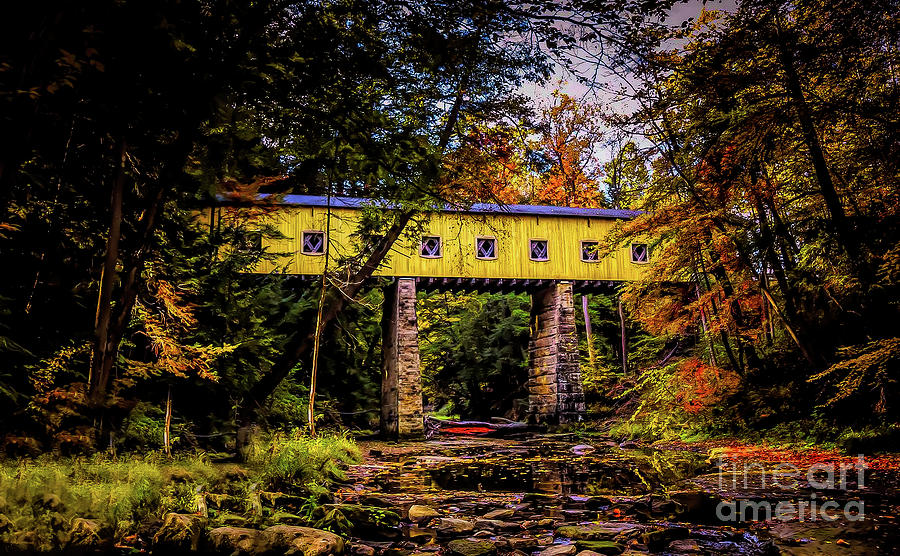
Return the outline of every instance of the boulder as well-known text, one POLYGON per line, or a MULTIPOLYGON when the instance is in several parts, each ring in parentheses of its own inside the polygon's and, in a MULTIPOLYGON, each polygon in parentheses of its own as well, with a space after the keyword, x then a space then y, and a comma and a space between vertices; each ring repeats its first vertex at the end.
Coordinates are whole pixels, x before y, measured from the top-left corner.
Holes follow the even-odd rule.
POLYGON ((441 514, 436 510, 430 507, 418 504, 410 506, 408 513, 408 517, 411 522, 422 524, 430 519, 440 517, 441 514))
POLYGON ((461 536, 471 534, 474 530, 474 523, 466 520, 453 518, 438 518, 430 525, 442 536, 461 536))
POLYGON ((511 509, 498 509, 486 513, 483 517, 484 519, 493 520, 507 520, 511 518, 515 515, 515 510, 511 509))
POLYGON ((487 556, 496 554, 496 547, 494 542, 486 540, 464 539, 457 539, 449 542, 447 547, 451 555, 456 556, 487 556))
POLYGON ((704 553, 697 541, 691 539, 673 540, 667 547, 667 552, 678 554, 697 554, 704 553))
POLYGON ((523 526, 519 523, 488 519, 477 519, 474 525, 476 529, 487 529, 493 531, 508 531, 521 530, 523 526))
POLYGON ((350 544, 348 552, 351 556, 375 556, 376 552, 375 548, 367 545, 358 543, 355 543, 351 545, 350 544))
POLYGON ((595 524, 563 526, 556 529, 556 536, 582 541, 601 541, 626 540, 635 537, 641 533, 642 528, 633 524, 623 523, 599 523, 595 524))
POLYGON ((304 556, 316 556, 339 555, 344 554, 344 540, 339 536, 327 531, 306 527, 283 525, 276 525, 263 530, 260 534, 260 552, 271 552, 281 554, 304 554, 304 556))
POLYGON ((175 552, 197 551, 204 534, 207 524, 207 518, 199 515, 189 514, 167 513, 164 518, 162 526, 154 536, 152 541, 153 552, 161 554, 175 552))
POLYGON ((577 541, 576 544, 577 548, 581 551, 590 551, 605 555, 618 555, 625 551, 625 547, 621 544, 611 541, 595 541, 577 541))
POLYGON ((97 521, 83 518, 75 518, 70 529, 67 546, 71 550, 84 550, 97 551, 102 550, 105 545, 109 544, 109 541, 104 539, 101 535, 101 526, 97 521))
POLYGON ((560 544, 558 545, 554 545, 540 552, 539 556, 566 556, 575 555, 577 551, 577 547, 573 544, 560 544))
POLYGON ((221 527, 210 530, 209 537, 208 551, 214 554, 223 554, 235 556, 242 556, 256 554, 258 551, 261 532, 254 529, 234 527, 221 527))

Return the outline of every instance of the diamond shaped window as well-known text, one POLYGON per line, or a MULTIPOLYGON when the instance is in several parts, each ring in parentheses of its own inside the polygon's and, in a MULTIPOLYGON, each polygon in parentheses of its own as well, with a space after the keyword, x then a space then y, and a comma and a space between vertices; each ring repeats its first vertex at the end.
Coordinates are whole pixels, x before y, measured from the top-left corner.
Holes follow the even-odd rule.
POLYGON ((483 237, 476 238, 476 259, 496 259, 497 255, 496 241, 495 238, 483 237))
POLYGON ((302 240, 301 253, 308 255, 320 255, 325 253, 325 234, 321 231, 304 231, 302 234, 302 240))
POLYGON ((548 247, 548 240, 540 240, 532 239, 530 242, 530 259, 536 261, 545 261, 549 260, 548 247))
POLYGON ((420 256, 424 258, 439 258, 442 256, 441 243, 441 238, 438 236, 423 236, 421 241, 420 252, 420 256))
POLYGON ((634 263, 645 263, 649 262, 649 248, 647 244, 643 243, 631 243, 631 261, 634 263))

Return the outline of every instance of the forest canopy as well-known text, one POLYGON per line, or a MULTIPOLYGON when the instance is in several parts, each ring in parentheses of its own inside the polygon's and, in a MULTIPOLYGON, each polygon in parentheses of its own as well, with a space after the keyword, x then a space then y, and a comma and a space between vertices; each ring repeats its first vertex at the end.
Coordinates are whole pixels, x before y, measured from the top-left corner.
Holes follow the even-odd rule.
MULTIPOLYGON (((175 434, 185 446, 255 421, 276 429, 303 426, 317 322, 322 327, 317 415, 331 425, 369 429, 377 413, 380 372, 382 280, 371 276, 397 239, 414 232, 436 205, 482 201, 640 210, 606 240, 608 250, 636 238, 653 238, 646 279, 588 299, 579 313, 582 370, 592 422, 615 422, 622 435, 745 434, 780 427, 834 439, 861 429, 899 437, 900 293, 900 81, 900 6, 895 0, 822 2, 751 0, 728 11, 703 10, 696 19, 670 24, 671 1, 373 1, 161 2, 32 3, 0 23, 0 330, 0 414, 6 451, 91 450, 108 445, 159 446, 166 400, 175 400, 175 434), (285 274, 253 275, 246 268, 280 254, 260 249, 253 235, 278 233, 259 224, 285 194, 343 195, 385 200, 392 210, 368 210, 358 233, 370 244, 313 286, 285 274), (211 221, 204 210, 223 201, 242 208, 231 217, 211 221), (542 104, 524 94, 534 84, 553 92, 542 104), (605 90, 599 98, 572 90, 605 90), (554 81, 565 73, 574 87, 554 81)), ((426 395, 434 410, 471 417, 520 416, 530 319, 525 295, 423 295, 419 302, 426 395)))

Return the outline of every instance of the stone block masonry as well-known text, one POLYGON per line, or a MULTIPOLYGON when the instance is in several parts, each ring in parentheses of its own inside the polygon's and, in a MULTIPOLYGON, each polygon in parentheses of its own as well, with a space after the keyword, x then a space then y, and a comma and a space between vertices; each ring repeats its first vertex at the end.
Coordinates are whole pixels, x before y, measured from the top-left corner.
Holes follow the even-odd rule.
POLYGON ((529 415, 539 423, 554 424, 563 424, 584 420, 585 406, 580 373, 580 362, 575 324, 575 317, 572 284, 567 282, 559 282, 532 295, 532 328, 529 349, 529 415))
POLYGON ((383 363, 381 429, 383 435, 389 438, 409 438, 422 437, 424 432, 422 392, 419 362, 418 333, 416 311, 416 290, 414 278, 400 278, 385 288, 385 295, 382 322, 383 344, 383 363))

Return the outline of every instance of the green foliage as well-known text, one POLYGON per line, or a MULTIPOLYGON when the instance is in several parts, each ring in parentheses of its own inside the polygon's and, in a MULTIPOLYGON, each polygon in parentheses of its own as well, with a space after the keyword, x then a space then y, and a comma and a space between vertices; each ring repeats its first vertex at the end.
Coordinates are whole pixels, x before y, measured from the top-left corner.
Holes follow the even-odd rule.
POLYGON ((465 417, 485 419, 493 415, 502 415, 511 411, 516 414, 517 400, 528 396, 523 387, 527 377, 527 348, 528 344, 530 299, 525 295, 468 294, 455 296, 446 292, 420 296, 418 304, 421 359, 424 389, 428 402, 446 412, 458 413, 465 417))
POLYGON ((261 481, 269 488, 278 489, 287 489, 294 485, 303 485, 328 482, 345 479, 343 465, 361 462, 361 453, 353 441, 344 435, 322 435, 311 438, 297 429, 287 433, 276 432, 268 442, 253 450, 248 459, 248 463, 258 468, 261 481))

